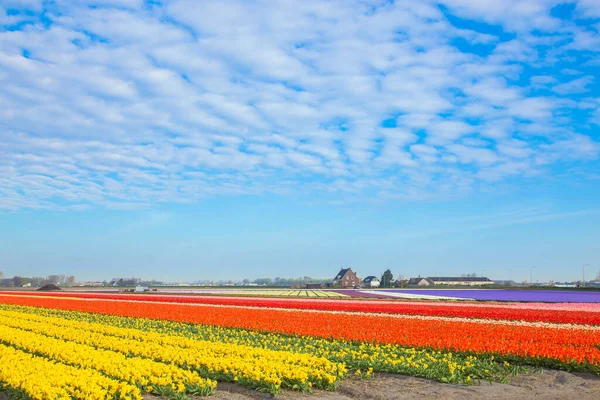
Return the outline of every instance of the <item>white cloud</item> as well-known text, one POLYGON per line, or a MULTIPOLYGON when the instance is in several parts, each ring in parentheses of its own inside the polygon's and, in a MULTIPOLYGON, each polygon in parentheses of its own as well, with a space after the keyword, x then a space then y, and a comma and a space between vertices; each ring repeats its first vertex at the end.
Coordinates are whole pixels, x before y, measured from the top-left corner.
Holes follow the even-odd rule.
POLYGON ((465 164, 470 164, 472 163, 482 165, 488 165, 496 163, 501 160, 496 153, 490 149, 473 147, 466 146, 459 144, 454 144, 447 146, 448 151, 457 156, 458 162, 465 164))
POLYGON ((12 9, 13 8, 18 9, 22 8, 27 10, 36 11, 40 11, 43 7, 43 0, 3 0, 3 6, 8 9, 12 9))
POLYGON ((520 119, 532 121, 551 118, 553 108, 555 108, 553 101, 547 98, 539 97, 531 97, 512 102, 507 106, 507 114, 520 119))
POLYGON ((545 88, 549 85, 553 84, 557 82, 557 80, 555 77, 551 76, 543 75, 539 75, 541 76, 532 76, 530 80, 531 80, 531 84, 533 88, 545 88))
MULTIPOLYGON (((12 26, 27 18, 21 29, 0 30, 0 208, 81 208, 97 206, 125 208, 144 206, 160 202, 194 202, 203 197, 308 190, 373 193, 383 199, 418 198, 467 191, 479 180, 524 175, 536 164, 594 159, 596 143, 576 128, 598 120, 570 120, 569 111, 581 105, 567 102, 568 96, 592 89, 595 82, 588 76, 570 81, 568 69, 579 70, 572 52, 593 63, 599 49, 598 33, 573 21, 562 21, 549 14, 556 1, 454 0, 413 2, 315 1, 178 1, 149 5, 137 0, 46 3, 45 22, 29 14, 7 15, 8 7, 41 12, 43 3, 8 1, 0 9, 0 24, 12 26), (453 25, 443 12, 492 26, 487 33, 453 25), (473 46, 475 50, 456 47, 456 38, 473 46), (563 97, 541 96, 548 87, 563 97), (382 127, 382 121, 393 122, 394 127, 382 127)), ((589 2, 578 3, 577 15, 592 15, 589 2)))
POLYGON ((449 142, 453 142, 462 137, 474 131, 476 127, 461 121, 443 120, 429 124, 427 130, 429 134, 428 141, 435 144, 444 144, 449 142))
POLYGON ((500 106, 507 104, 509 102, 522 98, 522 94, 520 93, 520 89, 513 87, 508 87, 506 81, 500 78, 494 78, 487 78, 468 86, 463 89, 465 93, 474 98, 480 99, 493 105, 500 106))
POLYGON ((576 6, 576 10, 579 14, 580 17, 585 18, 600 18, 600 3, 595 0, 579 0, 576 6))
POLYGON ((596 31, 586 30, 578 28, 573 31, 573 37, 572 42, 568 47, 575 50, 586 51, 592 51, 597 52, 600 48, 600 34, 596 31))
POLYGON ((524 31, 536 29, 547 31, 552 31, 557 29, 561 24, 560 20, 551 16, 550 11, 554 5, 560 3, 560 0, 545 0, 533 1, 511 0, 485 0, 481 1, 459 0, 444 0, 440 2, 451 9, 450 10, 465 18, 482 20, 488 23, 502 25, 505 29, 513 31, 524 31))
POLYGON ((590 85, 594 82, 594 78, 591 76, 587 76, 580 78, 576 79, 557 85, 552 88, 553 91, 561 95, 566 95, 584 93, 590 90, 588 87, 590 85))
POLYGON ((503 154, 512 158, 520 158, 518 159, 526 158, 534 154, 534 152, 527 143, 521 140, 515 139, 508 139, 510 140, 505 140, 497 144, 497 148, 499 153, 503 154))
POLYGON ((539 159, 545 162, 551 162, 557 159, 562 159, 575 158, 573 159, 587 158, 592 159, 598 157, 600 150, 600 145, 588 137, 580 134, 573 134, 563 139, 547 145, 542 146, 550 152, 539 156, 539 159))

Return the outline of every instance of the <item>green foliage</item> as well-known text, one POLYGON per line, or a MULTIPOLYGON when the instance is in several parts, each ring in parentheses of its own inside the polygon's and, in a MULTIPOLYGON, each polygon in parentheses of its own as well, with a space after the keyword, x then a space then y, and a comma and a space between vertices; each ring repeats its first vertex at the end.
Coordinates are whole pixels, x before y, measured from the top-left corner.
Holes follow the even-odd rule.
POLYGON ((380 287, 389 288, 393 286, 394 280, 392 272, 388 268, 383 274, 381 278, 381 282, 380 287))
MULTIPOLYGON (((461 384, 472 384, 481 381, 507 382, 508 377, 524 370, 522 367, 502 362, 507 359, 498 356, 494 357, 486 354, 460 353, 430 349, 418 349, 396 345, 349 341, 288 335, 213 326, 188 324, 161 320, 140 319, 97 314, 47 309, 35 309, 36 314, 138 329, 204 340, 235 344, 289 352, 309 354, 325 358, 336 363, 342 363, 356 375, 365 378, 372 378, 373 373, 382 372, 395 373, 426 378, 442 382, 461 384)), ((20 306, 0 305, 0 309, 12 309, 31 312, 29 308, 20 306)), ((213 375, 209 376, 218 381, 233 381, 233 377, 222 374, 218 376, 213 375)), ((254 382, 239 382, 238 383, 248 387, 254 387, 254 382)), ((212 371, 197 370, 202 377, 212 371)), ((302 387, 303 391, 311 392, 309 387, 302 387)), ((326 389, 334 390, 336 384, 326 389)), ((292 382, 290 386, 298 383, 292 382)))

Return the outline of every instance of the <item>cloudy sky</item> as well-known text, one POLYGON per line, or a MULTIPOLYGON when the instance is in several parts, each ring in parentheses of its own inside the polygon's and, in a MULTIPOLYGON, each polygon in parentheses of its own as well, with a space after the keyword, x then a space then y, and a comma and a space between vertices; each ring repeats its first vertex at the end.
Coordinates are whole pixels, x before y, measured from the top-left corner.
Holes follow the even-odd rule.
POLYGON ((579 279, 585 263, 590 276, 600 269, 600 200, 600 1, 522 0, 282 1, 3 0, 0 4, 0 267, 6 275, 43 276, 52 273, 72 273, 83 279, 109 279, 116 275, 173 280, 218 279, 270 276, 334 276, 340 266, 352 266, 361 275, 380 274, 386 267, 404 275, 447 275, 475 272, 499 279, 528 279, 531 267, 539 280, 579 279))

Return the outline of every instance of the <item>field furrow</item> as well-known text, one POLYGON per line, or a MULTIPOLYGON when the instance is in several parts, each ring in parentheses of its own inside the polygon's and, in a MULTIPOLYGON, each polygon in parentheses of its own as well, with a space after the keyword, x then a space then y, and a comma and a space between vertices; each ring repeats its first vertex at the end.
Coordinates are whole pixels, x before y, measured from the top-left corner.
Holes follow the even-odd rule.
POLYGON ((32 399, 51 399, 60 400, 64 399, 99 400, 116 398, 140 400, 142 396, 138 388, 126 382, 109 378, 92 369, 71 366, 54 362, 46 358, 34 355, 12 347, 0 344, 0 382, 11 389, 14 398, 19 398, 20 393, 32 399))
POLYGON ((67 341, 47 336, 64 328, 54 328, 48 325, 42 327, 46 334, 38 333, 8 326, 2 322, 0 326, 0 342, 7 345, 63 363, 77 367, 95 370, 113 378, 125 381, 137 386, 145 392, 155 392, 160 394, 189 393, 210 394, 216 386, 216 382, 201 377, 196 373, 179 368, 173 365, 160 363, 150 359, 135 357, 129 357, 125 354, 119 352, 101 349, 71 341, 67 341))
POLYGON ((190 339, 185 337, 108 326, 100 324, 63 320, 23 313, 0 311, 0 324, 75 343, 173 364, 199 372, 201 375, 221 380, 235 381, 246 386, 278 393, 280 387, 297 388, 307 391, 312 387, 327 389, 334 389, 337 382, 346 372, 345 366, 330 362, 324 358, 281 351, 276 351, 240 345, 190 339))

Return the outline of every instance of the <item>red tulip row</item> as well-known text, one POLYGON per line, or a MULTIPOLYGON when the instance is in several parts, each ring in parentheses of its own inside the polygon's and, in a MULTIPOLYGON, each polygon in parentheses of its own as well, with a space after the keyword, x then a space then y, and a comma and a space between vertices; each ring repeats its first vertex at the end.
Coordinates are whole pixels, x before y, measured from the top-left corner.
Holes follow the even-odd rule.
POLYGON ((165 302, 191 304, 203 304, 260 307, 313 310, 378 313, 469 318, 521 321, 600 325, 600 310, 559 309, 531 308, 517 308, 510 305, 490 305, 479 303, 411 302, 378 301, 374 300, 331 300, 309 299, 257 298, 233 297, 195 296, 118 294, 80 293, 39 293, 27 293, 33 296, 39 295, 43 296, 72 297, 95 299, 118 299, 151 302, 165 302))
POLYGON ((569 328, 549 327, 545 324, 535 325, 523 325, 507 323, 457 320, 440 320, 416 317, 398 318, 394 316, 277 309, 169 303, 150 301, 130 301, 65 298, 61 296, 32 296, 22 295, 0 295, 0 302, 4 303, 91 312, 132 317, 142 317, 219 326, 269 332, 359 341, 398 344, 404 346, 486 354, 532 359, 553 360, 557 362, 588 366, 595 371, 600 370, 600 330, 582 326, 569 328))

